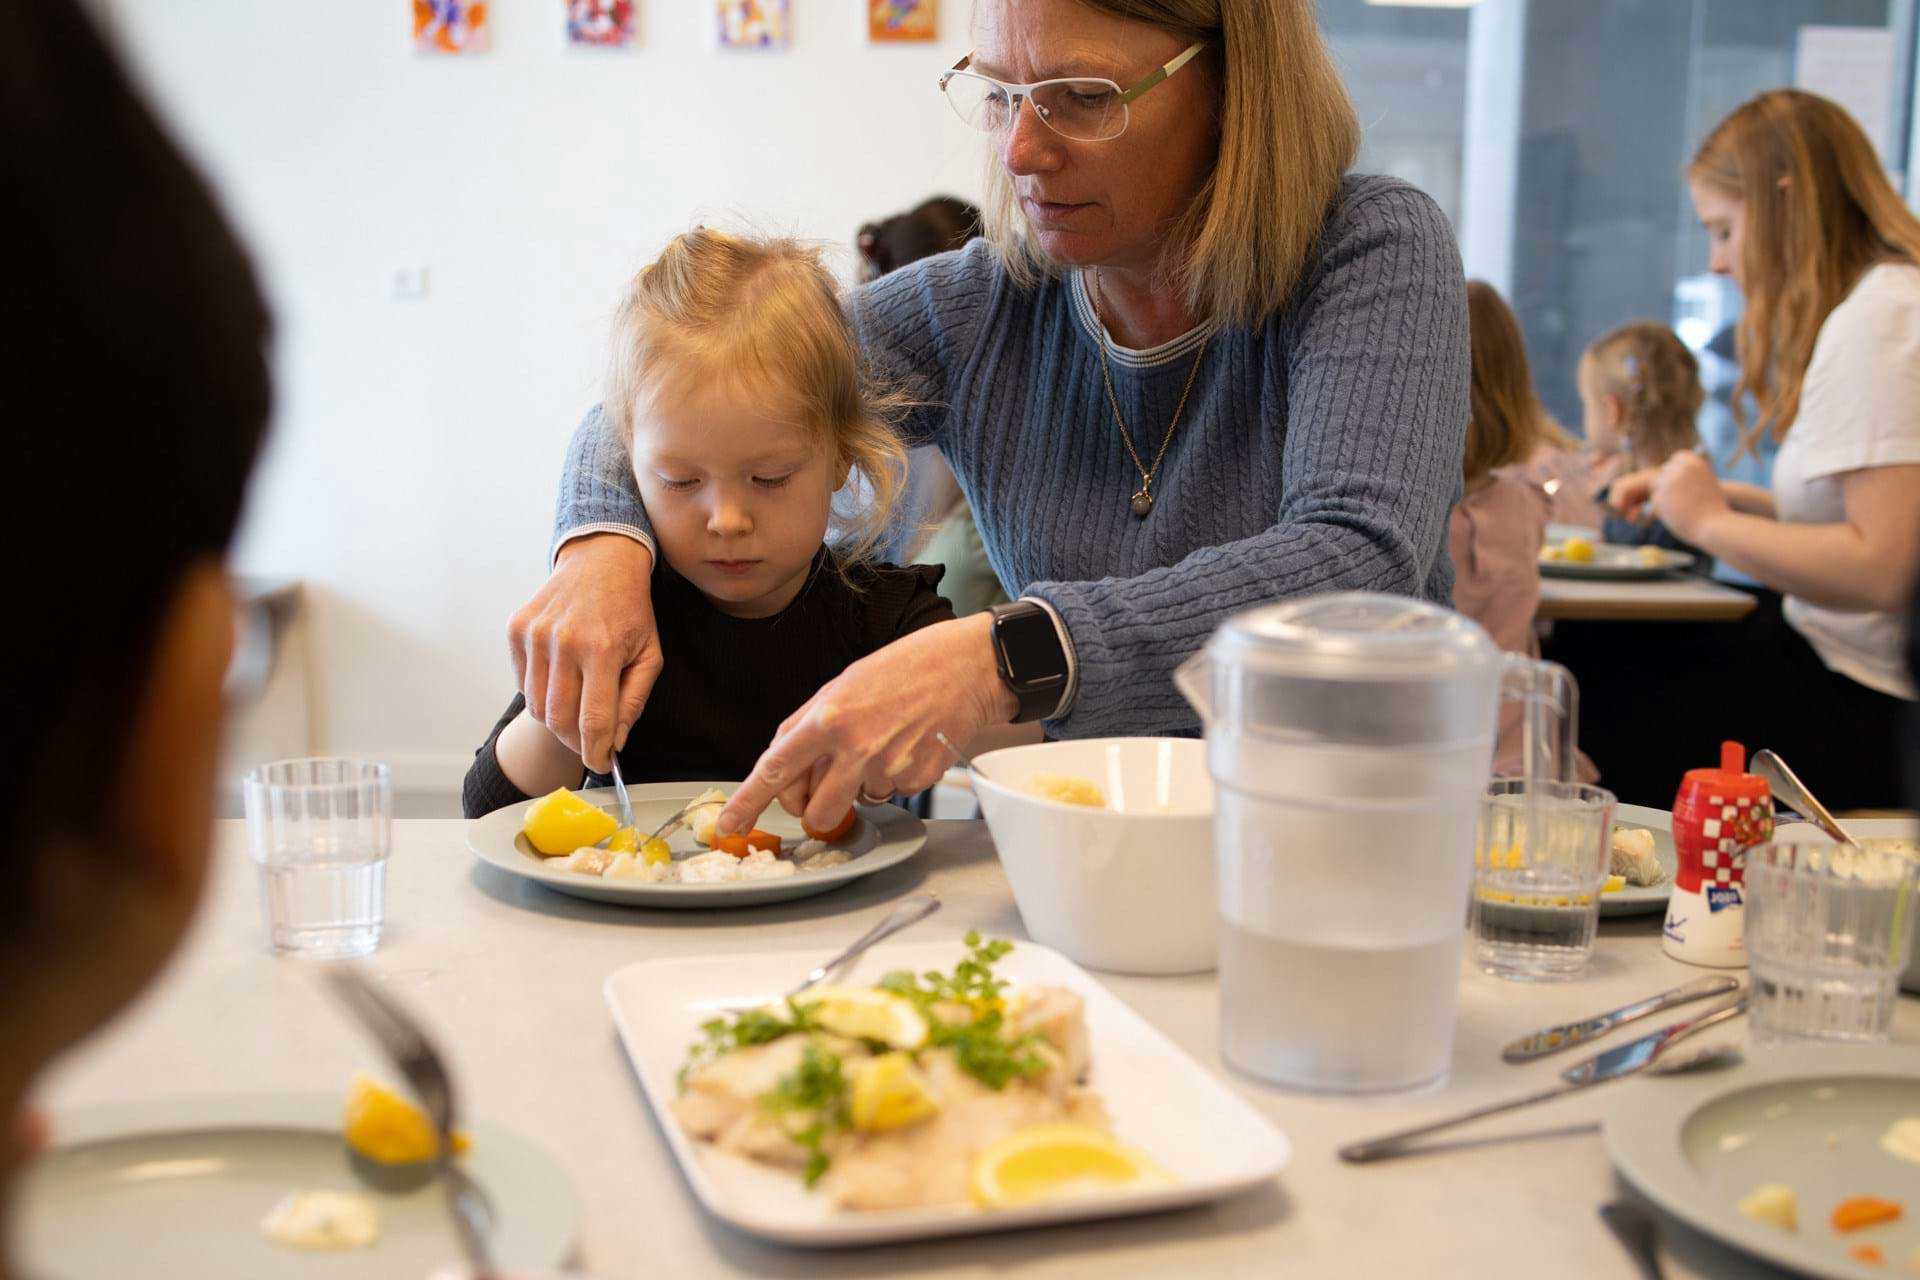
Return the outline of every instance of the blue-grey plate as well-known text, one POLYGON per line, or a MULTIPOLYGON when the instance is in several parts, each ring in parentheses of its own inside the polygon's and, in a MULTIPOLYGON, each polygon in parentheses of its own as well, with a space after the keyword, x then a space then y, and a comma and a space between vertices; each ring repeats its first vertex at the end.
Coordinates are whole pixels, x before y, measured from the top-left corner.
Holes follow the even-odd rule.
POLYGON ((1920 1114, 1920 1053, 1909 1043, 1872 1046, 1822 1045, 1748 1049, 1746 1062, 1727 1069, 1632 1079, 1611 1096, 1604 1123, 1605 1142, 1613 1162, 1626 1179, 1665 1211, 1743 1252, 1803 1274, 1845 1280, 1905 1274, 1908 1260, 1920 1246, 1920 1166, 1882 1151, 1877 1140, 1897 1119, 1920 1114), (1787 1184, 1798 1198, 1798 1228, 1793 1232, 1747 1218, 1738 1211, 1738 1201, 1765 1182, 1787 1184), (1856 1195, 1874 1195, 1903 1203, 1907 1212, 1896 1222, 1848 1233, 1835 1232, 1828 1221, 1836 1203, 1856 1195), (1884 1251, 1886 1266, 1868 1266, 1847 1256, 1851 1246, 1874 1243, 1884 1251))
MULTIPOLYGON (((777 878, 720 883, 649 883, 609 879, 568 871, 536 853, 521 832, 525 816, 537 799, 503 808, 468 823, 468 846, 481 860, 510 873, 576 897, 630 906, 658 908, 724 908, 763 905, 815 895, 903 862, 917 854, 925 843, 925 826, 918 818, 891 804, 856 806, 860 824, 846 840, 836 843, 851 855, 850 861, 834 867, 777 878)), ((731 794, 740 784, 736 781, 694 781, 629 785, 628 790, 636 821, 643 832, 653 829, 705 790, 717 788, 731 794)), ((756 825, 794 845, 804 838, 801 823, 775 805, 764 813, 756 825)), ((668 838, 677 859, 701 851, 684 827, 668 838)), ((617 809, 611 788, 581 791, 582 798, 610 812, 617 809)))
MULTIPOLYGON (((271 1094, 147 1100, 69 1111, 52 1117, 56 1146, 35 1162, 24 1181, 16 1228, 18 1258, 24 1274, 74 1280, 160 1276, 197 1280, 389 1280, 424 1277, 461 1259, 444 1195, 436 1184, 397 1194, 371 1188, 353 1174, 340 1131, 341 1097, 271 1094), (262 1218, 287 1193, 317 1189, 356 1190, 372 1198, 381 1216, 382 1236, 365 1250, 303 1253, 268 1241, 259 1230, 262 1218)), ((468 1128, 473 1146, 460 1160, 490 1202, 496 1260, 504 1268, 557 1270, 569 1256, 579 1208, 564 1174, 539 1146, 510 1132, 482 1124, 468 1128)))

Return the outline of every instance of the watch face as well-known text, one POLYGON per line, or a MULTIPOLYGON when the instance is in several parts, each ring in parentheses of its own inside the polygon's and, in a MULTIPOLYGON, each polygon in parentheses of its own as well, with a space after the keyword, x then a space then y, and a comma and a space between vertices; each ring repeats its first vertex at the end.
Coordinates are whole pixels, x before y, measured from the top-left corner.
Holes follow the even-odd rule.
POLYGON ((1051 618, 1041 609, 1005 615, 999 621, 1000 638, 1014 679, 1021 682, 1042 681, 1064 675, 1062 653, 1059 638, 1051 618))

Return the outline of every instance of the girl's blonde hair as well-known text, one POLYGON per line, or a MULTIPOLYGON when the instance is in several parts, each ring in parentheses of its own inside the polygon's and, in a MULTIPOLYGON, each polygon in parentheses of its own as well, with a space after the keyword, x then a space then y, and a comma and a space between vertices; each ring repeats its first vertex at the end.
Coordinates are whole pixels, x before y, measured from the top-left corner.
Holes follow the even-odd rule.
POLYGON ((1618 327, 1593 342, 1585 352, 1596 392, 1617 397, 1622 409, 1622 425, 1637 467, 1659 466, 1675 453, 1690 449, 1699 443, 1695 418, 1704 400, 1697 359, 1668 326, 1643 320, 1618 327))
POLYGON ((790 238, 754 238, 702 228, 674 237, 658 259, 635 276, 616 314, 604 411, 631 450, 636 407, 644 397, 721 384, 833 445, 837 463, 861 472, 871 493, 868 503, 845 522, 847 538, 835 546, 844 561, 867 561, 885 532, 904 485, 907 457, 893 427, 909 402, 900 394, 881 388, 865 366, 833 280, 816 249, 790 238))
POLYGON ((1736 338, 1741 371, 1733 403, 1747 450, 1767 431, 1783 441, 1797 414, 1803 382, 1821 324, 1871 265, 1887 261, 1920 263, 1920 223, 1891 185, 1865 133, 1838 104, 1804 91, 1785 89, 1764 92, 1735 110, 1708 135, 1688 167, 1688 178, 1744 205, 1745 227, 1741 271, 1746 304, 1736 338), (1752 425, 1746 422, 1745 395, 1752 395, 1759 411, 1752 425))
POLYGON ((1497 290, 1485 281, 1473 280, 1467 284, 1471 356, 1470 417, 1463 463, 1463 477, 1470 485, 1496 468, 1525 462, 1543 442, 1566 447, 1574 443, 1548 415, 1533 384, 1523 338, 1515 316, 1497 290))
MULTIPOLYGON (((1360 143, 1360 130, 1350 97, 1324 42, 1311 0, 1081 0, 1096 11, 1170 32, 1185 43, 1204 42, 1208 47, 1189 73, 1203 65, 1216 77, 1219 145, 1212 171, 1188 210, 1166 232, 1172 253, 1167 283, 1181 292, 1191 312, 1227 323, 1256 324, 1287 304, 1360 143)), ((1057 269, 1034 242, 1008 173, 997 157, 990 157, 985 185, 984 230, 1013 281, 1027 287, 1057 269)))

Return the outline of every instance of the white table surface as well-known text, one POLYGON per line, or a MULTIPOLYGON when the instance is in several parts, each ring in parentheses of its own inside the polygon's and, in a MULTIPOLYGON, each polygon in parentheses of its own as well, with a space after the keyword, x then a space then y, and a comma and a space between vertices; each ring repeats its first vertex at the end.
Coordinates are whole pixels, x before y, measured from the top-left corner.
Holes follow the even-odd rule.
MULTIPOLYGON (((387 987, 423 1013, 454 1059, 468 1112, 542 1140, 570 1175, 583 1205, 578 1262, 593 1277, 670 1276, 1327 1276, 1636 1276, 1595 1211, 1619 1194, 1598 1129, 1606 1088, 1481 1123, 1440 1153, 1356 1168, 1334 1157, 1343 1142, 1546 1084, 1563 1059, 1510 1068, 1496 1058, 1501 1043, 1548 1023, 1599 1011, 1700 975, 1659 951, 1657 916, 1603 923, 1594 969, 1577 983, 1528 987, 1463 969, 1460 1027, 1450 1082, 1423 1094, 1365 1098, 1311 1096, 1271 1088, 1226 1070, 1217 1052, 1217 984, 1213 978, 1104 978, 1109 988, 1267 1114, 1292 1138, 1294 1161, 1274 1184, 1219 1205, 1142 1219, 826 1254, 765 1245, 706 1218, 684 1186, 619 1046, 600 992, 606 974, 640 958, 837 947, 868 925, 890 900, 920 887, 938 891, 946 906, 908 938, 957 938, 969 928, 1019 939, 1026 935, 982 823, 931 822, 927 849, 911 862, 816 899, 732 912, 635 911, 558 896, 475 861, 459 821, 396 822, 385 941, 368 965, 387 987)), ((182 957, 133 1012, 62 1065, 39 1101, 52 1108, 148 1096, 272 1090, 340 1092, 356 1068, 392 1074, 318 990, 312 965, 267 954, 240 822, 222 822, 210 898, 182 957)), ((1731 1274, 1738 1260, 1681 1238, 1668 1275, 1731 1274)), ((1895 1038, 1920 1042, 1920 999, 1902 999, 1895 1038)))
POLYGON ((1644 580, 1607 580, 1562 578, 1543 575, 1538 617, 1551 620, 1735 621, 1753 610, 1756 604, 1752 595, 1702 577, 1692 576, 1644 580))

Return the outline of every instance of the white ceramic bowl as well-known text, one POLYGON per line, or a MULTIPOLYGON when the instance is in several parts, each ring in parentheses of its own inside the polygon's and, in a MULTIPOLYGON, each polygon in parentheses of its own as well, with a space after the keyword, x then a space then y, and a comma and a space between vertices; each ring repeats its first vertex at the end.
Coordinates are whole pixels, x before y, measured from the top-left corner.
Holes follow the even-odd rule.
POLYGON ((1030 936, 1091 968, 1123 973, 1161 975, 1209 971, 1218 965, 1213 827, 1214 797, 1201 740, 1166 738, 1114 738, 1042 743, 987 752, 975 758, 974 786, 1030 936), (1025 789, 1036 774, 1084 778, 1101 787, 1109 808, 1099 809, 1047 800, 1025 789))

